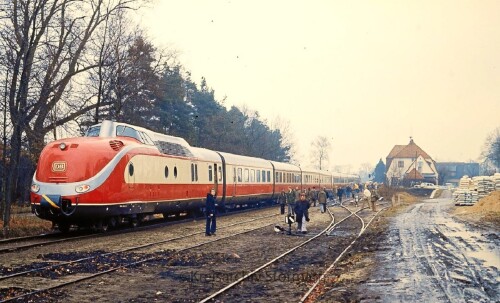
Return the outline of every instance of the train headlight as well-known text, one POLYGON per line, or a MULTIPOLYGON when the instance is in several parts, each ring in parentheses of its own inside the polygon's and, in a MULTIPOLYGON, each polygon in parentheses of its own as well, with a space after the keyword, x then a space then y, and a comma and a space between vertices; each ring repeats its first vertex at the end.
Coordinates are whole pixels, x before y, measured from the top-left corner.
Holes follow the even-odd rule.
POLYGON ((39 192, 40 188, 41 187, 37 184, 33 183, 31 186, 31 191, 35 193, 39 192))
POLYGON ((83 193, 87 192, 90 188, 90 187, 91 186, 83 184, 85 185, 80 185, 75 187, 75 191, 78 193, 83 193))
POLYGON ((61 151, 62 150, 65 150, 67 147, 68 146, 64 143, 60 143, 59 147, 61 151))

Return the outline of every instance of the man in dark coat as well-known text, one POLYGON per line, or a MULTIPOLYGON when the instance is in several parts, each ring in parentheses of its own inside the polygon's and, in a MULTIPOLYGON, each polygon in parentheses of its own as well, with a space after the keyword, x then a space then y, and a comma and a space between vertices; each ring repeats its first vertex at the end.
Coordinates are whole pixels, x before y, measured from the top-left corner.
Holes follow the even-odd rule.
POLYGON ((327 197, 326 188, 323 188, 323 189, 319 191, 318 196, 318 200, 320 205, 321 213, 323 213, 326 211, 327 197))
POLYGON ((283 214, 285 213, 285 206, 287 201, 287 197, 285 192, 283 189, 278 197, 278 202, 280 205, 280 213, 283 214))
POLYGON ((339 187, 337 191, 337 195, 339 200, 339 203, 342 203, 342 198, 344 193, 344 189, 341 187, 339 187))
POLYGON ((301 193, 297 202, 294 208, 296 216, 296 222, 298 223, 298 227, 297 228, 298 232, 307 233, 305 226, 306 225, 302 223, 305 218, 305 221, 309 222, 308 210, 309 208, 309 203, 306 199, 306 195, 305 193, 301 193))
POLYGON ((204 235, 208 236, 215 235, 216 229, 216 202, 215 189, 212 188, 210 192, 210 193, 207 194, 206 203, 206 234, 204 235))

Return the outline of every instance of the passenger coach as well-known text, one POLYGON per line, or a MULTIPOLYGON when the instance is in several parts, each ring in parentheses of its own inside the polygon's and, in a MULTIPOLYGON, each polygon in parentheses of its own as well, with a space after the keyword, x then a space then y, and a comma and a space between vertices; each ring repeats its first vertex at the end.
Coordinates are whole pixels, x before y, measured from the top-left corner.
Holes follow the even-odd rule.
POLYGON ((145 215, 161 213, 165 215, 198 211, 203 207, 207 192, 215 187, 219 203, 231 206, 275 199, 280 191, 293 187, 303 188, 322 187, 333 188, 334 184, 355 182, 354 177, 340 176, 324 171, 302 170, 299 166, 256 158, 192 147, 182 138, 161 134, 136 126, 110 121, 105 121, 89 128, 84 137, 63 139, 49 143, 41 153, 31 188, 31 200, 34 213, 39 217, 54 222, 61 231, 67 231, 71 225, 95 226, 103 230, 126 220, 135 226, 145 215))

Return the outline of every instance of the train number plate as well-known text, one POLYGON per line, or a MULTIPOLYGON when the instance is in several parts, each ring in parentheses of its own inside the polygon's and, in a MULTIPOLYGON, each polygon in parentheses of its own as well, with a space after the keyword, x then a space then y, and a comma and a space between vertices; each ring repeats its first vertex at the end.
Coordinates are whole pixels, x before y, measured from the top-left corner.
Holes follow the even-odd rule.
POLYGON ((65 172, 67 167, 67 163, 64 161, 54 161, 52 164, 52 171, 55 172, 65 172))

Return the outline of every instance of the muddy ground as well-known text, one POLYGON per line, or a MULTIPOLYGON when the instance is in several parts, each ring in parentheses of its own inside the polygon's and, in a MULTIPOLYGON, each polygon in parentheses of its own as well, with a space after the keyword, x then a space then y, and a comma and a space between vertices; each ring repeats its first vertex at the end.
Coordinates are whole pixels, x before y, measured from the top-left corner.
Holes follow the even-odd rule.
MULTIPOLYGON (((500 241, 498 225, 494 225, 495 220, 481 223, 481 219, 489 215, 479 211, 474 215, 472 210, 463 210, 457 211, 449 192, 444 192, 441 198, 416 201, 395 211, 388 211, 355 247, 349 258, 344 259, 329 278, 334 283, 325 283, 316 298, 316 302, 500 302, 500 241), (468 216, 456 217, 457 212, 468 216), (467 217, 471 222, 463 220, 467 217)), ((496 205, 500 205, 500 200, 496 200, 496 205)))
MULTIPOLYGON (((310 302, 499 302, 500 239, 494 225, 469 224, 454 217, 454 205, 448 192, 442 198, 429 200, 404 197, 409 202, 381 213, 348 254, 344 256, 308 299, 310 302)), ((205 241, 206 237, 194 237, 177 243, 136 251, 131 257, 158 256, 154 261, 96 278, 32 298, 33 302, 196 302, 237 279, 308 237, 318 233, 330 223, 330 217, 312 208, 308 235, 288 236, 273 231, 274 224, 284 225, 281 217, 268 219, 258 223, 262 228, 235 237, 229 238, 188 251, 178 252, 174 250, 205 241)), ((216 302, 297 302, 354 236, 344 229, 355 229, 359 222, 351 220, 320 244, 284 259, 251 280, 239 286, 227 296, 218 298, 216 302)), ((44 249, 38 256, 38 262, 53 262, 57 259, 74 259, 85 253, 114 250, 155 238, 175 235, 175 229, 170 228, 147 233, 147 237, 113 237, 79 243, 70 247, 60 246, 56 254, 49 254, 56 248, 44 249)), ((32 283, 50 285, 65 275, 55 275, 34 279, 32 283)), ((178 226, 177 231, 189 232, 203 228, 203 221, 178 226)), ((348 215, 346 211, 337 207, 333 210, 338 218, 348 215)), ((221 229, 216 236, 222 238, 234 231, 221 229)), ((220 220, 220 225, 240 219, 233 217, 220 220)), ((8 263, 20 265, 19 255, 8 263)), ((37 288, 24 279, 23 287, 37 288)), ((80 274, 91 272, 93 268, 82 268, 80 274)))

